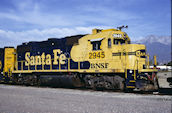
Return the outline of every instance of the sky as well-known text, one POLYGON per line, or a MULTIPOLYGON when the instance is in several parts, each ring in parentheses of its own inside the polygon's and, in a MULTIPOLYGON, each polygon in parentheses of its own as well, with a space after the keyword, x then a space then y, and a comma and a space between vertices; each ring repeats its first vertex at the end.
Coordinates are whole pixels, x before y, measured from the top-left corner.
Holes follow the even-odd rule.
POLYGON ((128 29, 123 30, 130 36, 131 40, 138 40, 143 38, 149 35, 166 36, 171 36, 171 0, 0 0, 0 47, 9 46, 16 46, 24 42, 33 41, 39 41, 46 40, 49 38, 59 38, 67 36, 75 35, 80 34, 91 34, 92 29, 96 28, 105 29, 112 28, 116 28, 122 25, 128 25, 128 29))

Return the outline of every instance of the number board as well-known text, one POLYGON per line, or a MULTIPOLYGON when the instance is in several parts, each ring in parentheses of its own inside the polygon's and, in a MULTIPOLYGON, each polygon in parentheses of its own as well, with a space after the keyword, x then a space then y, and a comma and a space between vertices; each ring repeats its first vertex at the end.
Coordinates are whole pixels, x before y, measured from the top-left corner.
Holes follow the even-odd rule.
POLYGON ((102 50, 100 53, 100 51, 98 52, 89 52, 89 59, 96 59, 105 58, 105 54, 102 50))

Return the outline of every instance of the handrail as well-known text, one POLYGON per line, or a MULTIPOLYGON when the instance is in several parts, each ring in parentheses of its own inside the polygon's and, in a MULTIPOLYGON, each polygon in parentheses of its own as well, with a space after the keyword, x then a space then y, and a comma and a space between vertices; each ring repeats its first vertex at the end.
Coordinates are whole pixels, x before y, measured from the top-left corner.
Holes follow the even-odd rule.
MULTIPOLYGON (((25 65, 23 64, 27 61, 23 60, 21 61, 16 61, 16 69, 14 70, 18 71, 20 67, 20 71, 21 70, 23 70, 25 65), (19 63, 21 63, 21 64, 19 68, 19 63)), ((67 62, 68 68, 68 70, 72 69, 70 67, 70 62, 71 58, 67 58, 68 64, 67 62)), ((31 70, 30 67, 30 66, 34 66, 35 68, 35 70, 37 70, 37 66, 39 65, 34 64, 36 65, 32 65, 26 66, 29 68, 26 70, 31 70)), ((50 70, 53 70, 53 63, 52 63, 48 66, 50 66, 50 70)), ((78 62, 78 69, 80 69, 80 62, 78 62)), ((42 70, 46 70, 44 68, 44 64, 42 64, 42 70)), ((59 70, 61 70, 61 65, 59 62, 59 66, 58 64, 59 67, 59 70)), ((54 60, 53 58, 52 61, 54 60)), ((60 59, 59 60, 60 62, 60 59)))

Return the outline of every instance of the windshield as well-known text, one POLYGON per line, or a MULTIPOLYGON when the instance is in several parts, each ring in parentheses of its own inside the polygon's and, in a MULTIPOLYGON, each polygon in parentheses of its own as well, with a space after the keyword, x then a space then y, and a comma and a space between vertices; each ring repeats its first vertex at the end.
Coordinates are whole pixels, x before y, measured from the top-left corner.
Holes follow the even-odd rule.
POLYGON ((114 39, 114 42, 113 40, 114 45, 123 44, 125 43, 125 40, 121 39, 114 39))

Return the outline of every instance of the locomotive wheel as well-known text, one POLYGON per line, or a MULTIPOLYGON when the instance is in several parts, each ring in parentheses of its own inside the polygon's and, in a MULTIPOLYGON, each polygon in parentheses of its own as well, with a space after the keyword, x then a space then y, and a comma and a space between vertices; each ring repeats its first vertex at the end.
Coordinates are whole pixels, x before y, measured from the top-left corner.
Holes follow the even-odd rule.
POLYGON ((41 86, 41 82, 40 77, 38 77, 37 82, 37 86, 41 86))
POLYGON ((72 77, 72 79, 74 87, 83 87, 84 85, 84 84, 81 80, 77 75, 76 75, 72 77))
POLYGON ((125 87, 124 82, 124 78, 121 77, 117 75, 114 77, 114 89, 117 90, 123 91, 125 87))
POLYGON ((94 77, 90 75, 86 75, 84 79, 85 83, 85 87, 88 88, 97 89, 95 88, 93 82, 94 84, 93 79, 94 77))

